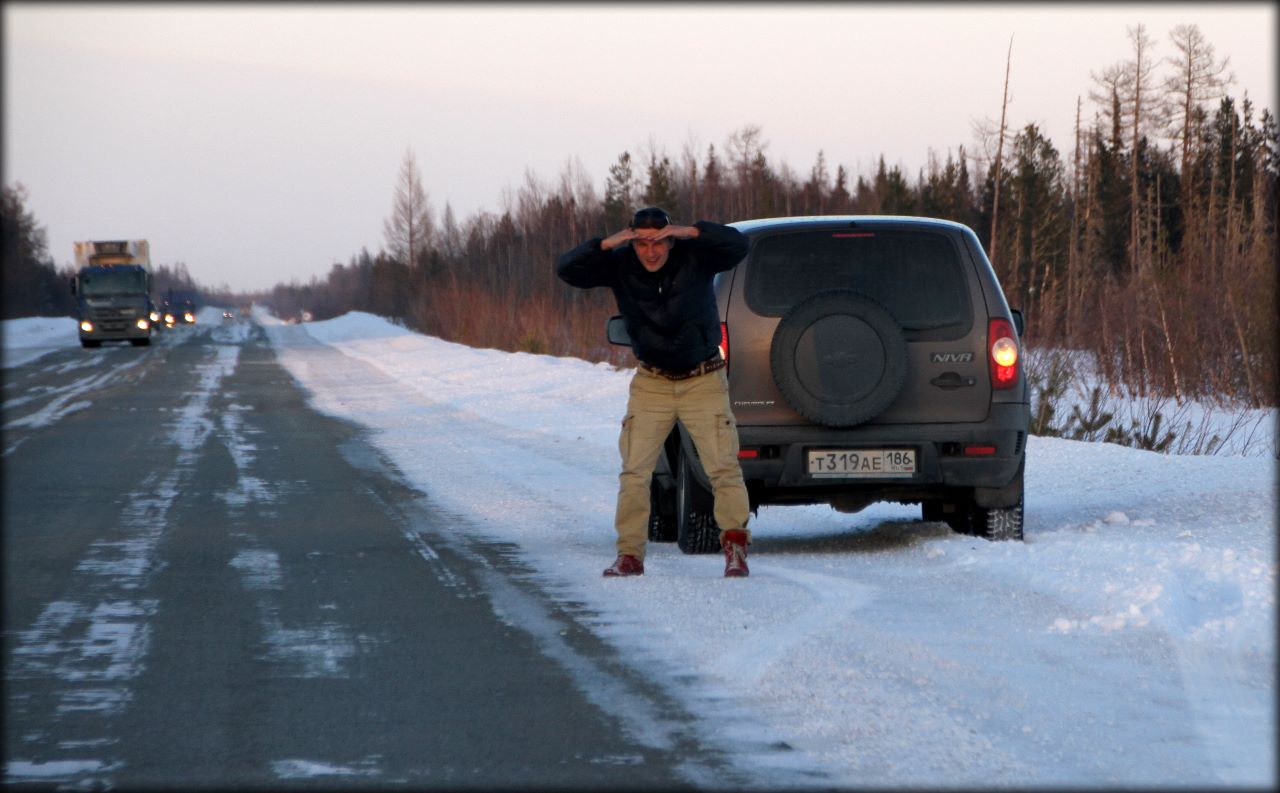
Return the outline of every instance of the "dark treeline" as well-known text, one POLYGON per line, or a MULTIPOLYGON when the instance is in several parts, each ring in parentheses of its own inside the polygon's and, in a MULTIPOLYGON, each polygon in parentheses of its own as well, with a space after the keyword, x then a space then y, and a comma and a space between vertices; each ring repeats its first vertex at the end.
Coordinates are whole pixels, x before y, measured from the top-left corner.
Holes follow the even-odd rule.
POLYGON ((21 184, 14 187, 5 187, 0 195, 0 244, 3 256, 2 287, 0 291, 0 317, 6 319, 28 316, 56 316, 73 314, 76 304, 69 290, 67 278, 57 271, 47 249, 46 233, 26 207, 27 195, 21 184))

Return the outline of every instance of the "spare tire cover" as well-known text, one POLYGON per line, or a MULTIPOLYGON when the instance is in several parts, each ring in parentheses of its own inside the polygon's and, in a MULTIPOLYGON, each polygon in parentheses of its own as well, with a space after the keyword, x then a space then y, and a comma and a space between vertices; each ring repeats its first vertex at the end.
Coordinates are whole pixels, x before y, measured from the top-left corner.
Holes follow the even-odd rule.
POLYGON ((806 419, 828 426, 847 428, 876 418, 894 402, 904 385, 908 361, 907 345, 901 329, 887 310, 866 296, 850 290, 836 290, 819 293, 798 303, 779 321, 771 346, 771 366, 775 382, 788 404, 806 419))

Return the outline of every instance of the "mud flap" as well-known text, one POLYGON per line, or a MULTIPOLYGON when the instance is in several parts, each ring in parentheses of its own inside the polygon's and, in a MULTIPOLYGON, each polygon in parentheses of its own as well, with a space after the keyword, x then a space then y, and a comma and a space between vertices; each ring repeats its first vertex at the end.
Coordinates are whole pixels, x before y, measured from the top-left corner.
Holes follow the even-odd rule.
POLYGON ((1023 499, 1024 491, 1024 475, 1026 458, 1025 453, 1011 482, 1004 486, 995 488, 979 487, 974 487, 974 502, 977 506, 988 509, 1005 509, 1014 507, 1023 499))

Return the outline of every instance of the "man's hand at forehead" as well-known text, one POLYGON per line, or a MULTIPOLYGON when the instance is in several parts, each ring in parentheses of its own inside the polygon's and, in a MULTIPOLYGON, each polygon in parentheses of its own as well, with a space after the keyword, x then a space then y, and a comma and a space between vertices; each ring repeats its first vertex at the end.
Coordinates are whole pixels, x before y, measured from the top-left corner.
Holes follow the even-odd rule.
POLYGON ((698 237, 700 233, 696 226, 681 226, 670 224, 660 229, 646 228, 633 229, 629 228, 622 229, 601 241, 601 250, 611 250, 635 240, 692 239, 698 237))
POLYGON ((607 251, 621 246, 641 236, 635 229, 626 228, 617 232, 602 240, 601 245, 601 249, 607 251))

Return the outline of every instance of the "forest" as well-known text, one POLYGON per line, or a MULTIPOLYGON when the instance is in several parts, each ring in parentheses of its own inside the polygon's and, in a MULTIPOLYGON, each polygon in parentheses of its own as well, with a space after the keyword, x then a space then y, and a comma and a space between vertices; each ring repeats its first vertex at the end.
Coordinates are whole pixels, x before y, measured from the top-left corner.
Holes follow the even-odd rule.
MULTIPOLYGON (((819 153, 805 172, 768 157, 764 129, 745 123, 718 146, 670 154, 657 145, 619 153, 602 184, 572 161, 550 182, 527 171, 520 186, 504 194, 500 210, 458 219, 448 204, 437 213, 412 151, 406 151, 392 188, 382 250, 362 250, 307 283, 289 283, 257 295, 204 293, 211 304, 265 303, 282 317, 330 318, 355 309, 381 315, 417 331, 468 345, 630 364, 630 352, 606 344, 603 325, 616 308, 609 291, 569 289, 553 273, 558 254, 586 239, 617 231, 640 206, 664 206, 680 223, 701 219, 723 222, 774 216, 845 214, 928 216, 958 221, 975 229, 1011 302, 1025 313, 1029 348, 1089 352, 1106 381, 1135 393, 1261 406, 1277 406, 1277 228, 1280 140, 1274 113, 1234 94, 1227 66, 1195 26, 1179 26, 1169 33, 1175 55, 1156 60, 1151 37, 1139 26, 1129 29, 1131 58, 1092 74, 1090 91, 1076 101, 1074 139, 1059 147, 1033 123, 1006 129, 1006 108, 977 134, 978 145, 929 153, 927 166, 910 175, 880 157, 874 173, 854 174, 819 153)), ((24 210, 21 188, 4 188, 4 317, 69 311, 65 274, 54 273, 38 222, 24 210)), ((181 265, 157 268, 158 286, 192 280, 181 265)))

